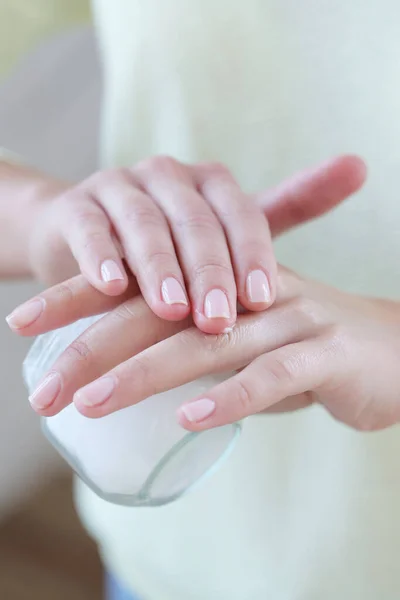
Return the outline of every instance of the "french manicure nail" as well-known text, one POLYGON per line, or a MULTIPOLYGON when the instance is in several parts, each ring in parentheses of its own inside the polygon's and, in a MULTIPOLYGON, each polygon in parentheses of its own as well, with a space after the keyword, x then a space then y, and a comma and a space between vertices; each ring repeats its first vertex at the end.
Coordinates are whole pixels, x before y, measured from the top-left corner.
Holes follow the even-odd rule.
POLYGON ((217 318, 223 318, 228 319, 231 317, 229 304, 228 299, 225 293, 221 289, 217 289, 217 288, 212 290, 206 295, 204 308, 205 316, 210 319, 217 318))
POLYGON ((124 280, 124 275, 119 266, 115 261, 111 260, 105 260, 101 265, 101 274, 102 280, 106 283, 119 280, 124 280))
POLYGON ((55 372, 49 374, 39 385, 29 398, 29 401, 33 408, 37 410, 43 410, 48 408, 53 405, 61 390, 61 376, 55 372))
POLYGON ((45 302, 43 298, 36 298, 29 301, 16 308, 11 314, 6 317, 6 320, 10 328, 17 330, 22 329, 34 323, 40 316, 44 310, 45 306, 45 302))
POLYGON ((99 406, 108 400, 113 394, 115 387, 115 381, 113 377, 106 376, 96 380, 78 391, 75 395, 80 402, 87 407, 95 407, 99 406))
POLYGON ((212 414, 215 410, 215 402, 212 400, 207 398, 203 398, 181 406, 178 412, 181 412, 189 422, 201 422, 212 414))
POLYGON ((269 283, 266 274, 261 270, 253 270, 248 276, 246 284, 246 288, 247 296, 250 302, 255 303, 269 303, 271 300, 271 295, 269 283))
POLYGON ((170 277, 165 279, 162 283, 161 290, 162 297, 165 303, 169 305, 179 304, 188 305, 188 302, 184 291, 179 281, 174 278, 170 277))

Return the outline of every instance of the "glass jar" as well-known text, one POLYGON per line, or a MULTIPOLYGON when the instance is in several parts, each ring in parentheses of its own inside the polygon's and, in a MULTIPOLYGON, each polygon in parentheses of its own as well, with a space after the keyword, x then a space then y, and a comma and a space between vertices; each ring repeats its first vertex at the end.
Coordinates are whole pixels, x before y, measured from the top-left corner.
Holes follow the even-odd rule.
MULTIPOLYGON (((92 419, 82 416, 72 403, 55 416, 42 418, 43 433, 82 480, 103 499, 118 504, 132 506, 153 506, 166 504, 182 496, 215 470, 227 456, 234 446, 241 429, 240 424, 229 425, 199 433, 188 432, 178 425, 176 418, 176 410, 183 402, 204 392, 229 376, 225 374, 217 376, 208 376, 170 391, 153 396, 135 405, 98 419, 92 419)), ((24 362, 23 369, 24 379, 31 394, 39 382, 69 344, 102 316, 82 320, 67 327, 39 336, 33 344, 24 362)))

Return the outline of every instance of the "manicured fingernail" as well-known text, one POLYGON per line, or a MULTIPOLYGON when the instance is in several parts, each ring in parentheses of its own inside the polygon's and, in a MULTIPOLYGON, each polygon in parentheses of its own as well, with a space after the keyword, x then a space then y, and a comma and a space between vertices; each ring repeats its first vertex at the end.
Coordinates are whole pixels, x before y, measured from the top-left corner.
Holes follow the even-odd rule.
POLYGON ((79 390, 75 395, 79 402, 88 407, 95 407, 99 406, 108 400, 114 392, 115 386, 115 380, 111 377, 102 377, 79 390))
POLYGON ((101 274, 102 280, 106 283, 119 280, 124 280, 124 275, 120 267, 115 261, 111 260, 105 260, 101 266, 101 274))
POLYGON ((26 303, 25 303, 14 310, 11 314, 6 317, 6 320, 10 328, 18 330, 18 329, 22 329, 34 323, 40 316, 43 312, 45 307, 45 300, 42 298, 36 298, 26 303))
POLYGON ((271 295, 269 283, 266 274, 261 270, 253 270, 248 276, 246 284, 246 288, 247 296, 250 302, 255 303, 269 303, 271 300, 271 295))
POLYGON ((55 401, 61 390, 61 376, 55 372, 49 374, 39 385, 29 398, 29 401, 33 408, 37 410, 43 410, 49 408, 55 401))
POLYGON ((179 281, 174 278, 170 277, 165 279, 162 283, 161 289, 162 297, 165 303, 169 305, 179 304, 188 305, 188 302, 184 291, 179 281))
POLYGON ((207 418, 214 412, 215 408, 215 403, 212 399, 203 398, 202 399, 194 401, 188 404, 182 405, 178 411, 178 415, 180 412, 190 422, 200 422, 207 418))
POLYGON ((210 319, 217 318, 224 318, 229 319, 231 315, 230 310, 228 299, 225 293, 221 290, 216 288, 212 290, 206 295, 204 308, 205 316, 210 319))

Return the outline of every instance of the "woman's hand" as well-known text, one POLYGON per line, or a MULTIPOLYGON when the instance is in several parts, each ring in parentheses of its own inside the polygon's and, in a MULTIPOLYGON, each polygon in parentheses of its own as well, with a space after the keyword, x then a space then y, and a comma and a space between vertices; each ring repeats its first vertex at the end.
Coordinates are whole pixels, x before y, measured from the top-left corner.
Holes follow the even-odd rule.
MULTIPOLYGON (((161 322, 149 313, 142 300, 131 300, 138 292, 136 279, 130 279, 130 285, 123 296, 117 298, 104 295, 92 287, 81 276, 56 287, 18 308, 8 318, 9 326, 20 335, 34 335, 62 326, 86 316, 116 309, 92 329, 98 346, 92 363, 90 348, 84 339, 78 340, 64 356, 64 381, 59 383, 63 386, 62 393, 56 398, 52 391, 57 378, 53 379, 51 387, 41 386, 41 394, 34 395, 33 402, 36 409, 47 414, 54 414, 70 401, 73 393, 79 388, 113 367, 152 344, 188 327, 189 321, 178 324, 161 322), (118 321, 125 325, 125 317, 135 317, 133 337, 127 322, 122 331, 115 330, 114 326, 118 321), (76 360, 77 356, 82 358, 81 366, 91 361, 93 368, 81 371, 76 360), (133 307, 136 311, 135 315, 130 314, 133 307), (109 342, 113 339, 117 340, 115 344, 109 342)), ((351 157, 341 157, 311 170, 301 173, 274 189, 259 195, 257 200, 270 222, 272 234, 276 235, 303 222, 323 214, 338 204, 361 186, 365 178, 365 167, 359 159, 351 157)), ((205 338, 207 345, 211 344, 212 338, 205 338)), ((202 369, 201 361, 197 366, 202 369)))
POLYGON ((218 164, 186 165, 168 157, 155 157, 130 168, 122 168, 98 172, 79 184, 64 191, 51 201, 43 204, 43 210, 37 225, 34 246, 39 252, 33 258, 39 271, 56 266, 60 253, 55 246, 68 246, 81 272, 95 288, 107 295, 120 295, 126 290, 129 272, 136 277, 141 293, 154 313, 166 320, 181 320, 192 314, 195 323, 203 332, 218 333, 235 326, 237 299, 247 310, 262 311, 274 302, 276 291, 276 263, 267 219, 254 200, 243 192, 228 169, 218 164), (59 233, 53 252, 49 252, 48 239, 56 240, 54 232, 59 233))
POLYGON ((140 291, 154 313, 166 320, 182 320, 191 313, 197 327, 206 333, 221 333, 235 325, 237 300, 249 311, 262 311, 274 302, 276 291, 276 266, 267 217, 271 219, 272 228, 282 230, 325 212, 346 195, 358 189, 365 179, 365 166, 359 158, 343 157, 302 173, 274 190, 252 197, 245 195, 226 168, 213 164, 188 166, 169 158, 158 157, 142 162, 133 168, 99 172, 77 186, 66 189, 52 200, 44 201, 31 227, 32 242, 30 256, 34 271, 42 279, 57 282, 66 279, 64 273, 76 274, 76 261, 85 278, 97 289, 107 295, 122 295, 128 284, 128 272, 135 275, 140 291))
MULTIPOLYGON (((325 406, 334 417, 355 428, 365 430, 384 428, 400 421, 400 304, 392 302, 349 295, 324 285, 303 279, 281 267, 279 274, 277 299, 271 310, 239 316, 233 332, 217 336, 206 335, 187 323, 169 323, 154 316, 140 297, 129 299, 100 320, 67 349, 56 362, 49 376, 31 399, 34 408, 43 415, 54 415, 73 399, 80 412, 89 417, 99 417, 141 401, 152 395, 181 385, 207 374, 235 370, 239 372, 201 397, 190 399, 179 411, 178 417, 182 426, 195 432, 232 422, 266 410, 292 410, 317 402, 325 406)), ((69 304, 56 286, 44 294, 46 309, 36 330, 46 330, 57 322, 56 316, 62 306, 67 321, 75 318, 78 304, 82 315, 90 313, 93 297, 78 278, 69 282, 70 300, 69 304)))

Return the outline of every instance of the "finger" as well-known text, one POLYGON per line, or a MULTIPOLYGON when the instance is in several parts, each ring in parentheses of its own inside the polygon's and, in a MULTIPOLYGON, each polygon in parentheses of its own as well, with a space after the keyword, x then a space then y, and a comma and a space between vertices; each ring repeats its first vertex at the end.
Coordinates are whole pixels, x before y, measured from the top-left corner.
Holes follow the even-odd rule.
POLYGON ((227 329, 232 328, 236 320, 237 290, 228 246, 223 229, 214 213, 208 204, 198 192, 189 169, 173 159, 161 157, 142 163, 135 168, 135 174, 143 186, 159 205, 167 218, 188 287, 192 308, 193 318, 198 328, 207 333, 220 333, 227 329))
POLYGON ((255 199, 258 206, 264 211, 269 223, 273 238, 301 224, 314 219, 330 211, 347 198, 359 190, 365 182, 367 173, 365 163, 359 158, 355 156, 340 156, 311 169, 305 170, 284 181, 283 183, 272 189, 257 195, 255 199))
POLYGON ((276 287, 277 267, 267 220, 250 197, 243 193, 228 170, 220 164, 205 164, 192 169, 199 189, 212 207, 224 229, 229 246, 235 272, 239 301, 246 308, 250 310, 264 310, 274 302, 276 294, 276 287))
POLYGON ((293 412, 307 408, 311 406, 314 402, 315 395, 311 392, 304 392, 306 393, 295 395, 297 396, 291 396, 264 410, 261 414, 276 414, 280 413, 293 412))
MULTIPOLYGON (((248 314, 239 318, 237 326, 230 334, 212 337, 203 335, 197 328, 181 332, 148 348, 119 365, 104 376, 81 389, 75 394, 75 402, 79 410, 88 417, 99 417, 136 403, 150 396, 179 386, 209 374, 227 372, 246 365, 262 353, 271 351, 280 346, 307 337, 314 328, 314 324, 305 313, 296 318, 294 309, 288 304, 279 310, 274 307, 261 315, 248 314), (218 354, 218 362, 214 359, 218 354)), ((93 333, 90 340, 95 348, 100 346, 100 342, 94 343, 93 333)))
POLYGON ((192 431, 199 431, 237 421, 251 415, 259 413, 279 403, 287 397, 305 393, 320 387, 327 381, 334 378, 336 372, 340 370, 340 354, 329 336, 321 336, 281 347, 274 351, 260 357, 239 373, 212 389, 204 396, 182 405, 178 412, 179 424, 192 431))
POLYGON ((184 280, 176 254, 167 220, 158 206, 148 194, 144 192, 130 171, 121 170, 106 172, 88 182, 112 222, 122 246, 125 258, 131 270, 137 278, 142 294, 155 314, 165 319, 178 320, 185 318, 190 311, 184 280))
POLYGON ((95 288, 108 295, 118 295, 124 292, 128 284, 127 275, 113 237, 112 228, 110 221, 105 213, 88 191, 81 188, 75 188, 63 196, 60 201, 61 210, 63 211, 62 222, 62 232, 69 247, 80 268, 81 272, 95 288))
POLYGON ((106 315, 90 327, 80 336, 62 353, 53 366, 50 372, 45 375, 30 398, 31 405, 39 414, 49 416, 56 414, 71 402, 74 392, 82 386, 93 380, 117 365, 133 354, 139 353, 149 345, 156 344, 159 340, 167 338, 187 325, 184 320, 178 323, 162 320, 152 312, 142 297, 138 296, 125 302, 110 313, 106 315), (118 344, 110 344, 110 339, 118 339, 118 344))
POLYGON ((91 286, 84 276, 80 275, 59 284, 55 285, 16 308, 6 319, 9 326, 14 332, 22 336, 34 336, 68 325, 80 319, 110 311, 126 299, 136 296, 139 290, 135 278, 130 278, 127 290, 121 296, 115 297, 107 296, 91 286))
MULTIPOLYGON (((107 296, 95 289, 81 274, 64 282, 51 287, 18 307, 5 318, 13 332, 26 337, 38 335, 67 325, 83 318, 108 312, 126 300, 137 295, 139 290, 136 278, 130 276, 127 290, 120 297, 113 297, 107 296)), ((280 302, 287 300, 301 294, 303 281, 293 273, 280 266, 278 282, 278 294, 280 302)))

